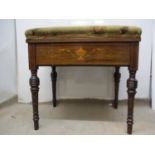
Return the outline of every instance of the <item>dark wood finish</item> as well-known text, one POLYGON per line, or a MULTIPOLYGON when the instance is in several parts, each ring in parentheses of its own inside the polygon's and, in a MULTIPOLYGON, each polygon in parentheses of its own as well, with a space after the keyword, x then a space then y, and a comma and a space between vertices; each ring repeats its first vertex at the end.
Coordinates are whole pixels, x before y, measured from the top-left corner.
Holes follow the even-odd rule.
POLYGON ((39 128, 38 100, 39 83, 39 79, 37 76, 37 70, 38 66, 53 66, 52 76, 53 100, 53 106, 56 106, 56 78, 57 76, 55 68, 56 65, 65 66, 112 66, 116 67, 115 78, 115 99, 113 105, 116 109, 118 102, 118 92, 120 75, 119 70, 119 66, 125 66, 129 68, 129 78, 127 81, 128 105, 127 126, 127 130, 128 134, 132 133, 133 118, 134 98, 136 92, 137 82, 135 78, 135 75, 138 68, 138 48, 140 37, 134 37, 131 36, 118 38, 114 36, 110 38, 105 38, 101 37, 95 38, 77 38, 70 40, 69 37, 63 38, 37 39, 27 39, 28 44, 29 54, 29 67, 31 71, 31 75, 30 82, 32 96, 33 112, 34 128, 37 129, 39 128))
POLYGON ((35 39, 27 39, 26 41, 29 43, 37 43, 35 42, 40 43, 95 43, 116 42, 120 43, 121 41, 121 43, 130 42, 136 42, 140 41, 140 36, 138 35, 132 35, 122 36, 122 37, 118 35, 112 35, 107 37, 105 36, 100 35, 102 36, 96 35, 98 36, 88 37, 88 36, 86 37, 76 34, 74 39, 73 34, 70 38, 70 35, 65 34, 64 36, 61 35, 60 37, 56 36, 58 37, 52 36, 54 37, 49 36, 51 37, 46 36, 44 39, 43 37, 36 39, 36 36, 35 39))
POLYGON ((118 67, 115 67, 114 79, 115 85, 114 87, 115 91, 115 98, 113 104, 113 106, 116 110, 118 106, 118 98, 119 88, 119 84, 121 75, 119 71, 120 69, 119 65, 118 67))
POLYGON ((52 89, 53 103, 53 107, 56 107, 56 83, 57 77, 56 66, 52 66, 51 78, 52 84, 52 89))
POLYGON ((93 65, 97 64, 112 65, 129 65, 130 58, 129 53, 129 44, 125 43, 124 44, 116 43, 105 43, 81 44, 77 44, 73 43, 75 44, 37 44, 36 47, 36 63, 39 65, 50 65, 51 63, 55 65, 75 65, 73 64, 82 65, 93 65))
POLYGON ((138 70, 138 55, 139 49, 138 51, 139 45, 138 43, 135 43, 130 45, 130 64, 128 68, 129 68, 129 79, 127 81, 127 86, 128 90, 127 88, 128 98, 128 106, 127 123, 127 132, 128 134, 132 134, 133 122, 133 118, 134 102, 134 98, 136 93, 136 89, 138 84, 137 80, 135 79, 137 68, 138 70))
POLYGON ((134 101, 134 97, 136 93, 137 84, 137 80, 135 79, 135 75, 136 71, 131 69, 129 69, 129 75, 130 73, 129 78, 127 81, 127 85, 128 91, 127 89, 128 97, 128 112, 127 123, 128 127, 127 130, 128 134, 132 134, 133 117, 133 115, 134 101))
POLYGON ((36 50, 35 46, 36 48, 35 44, 33 44, 29 43, 28 45, 28 49, 29 63, 29 69, 31 70, 32 69, 36 69, 36 50))
POLYGON ((39 119, 38 104, 38 100, 39 84, 39 78, 37 76, 37 67, 36 69, 32 69, 31 72, 30 84, 31 88, 32 98, 33 114, 34 128, 36 130, 40 129, 39 128, 39 119))

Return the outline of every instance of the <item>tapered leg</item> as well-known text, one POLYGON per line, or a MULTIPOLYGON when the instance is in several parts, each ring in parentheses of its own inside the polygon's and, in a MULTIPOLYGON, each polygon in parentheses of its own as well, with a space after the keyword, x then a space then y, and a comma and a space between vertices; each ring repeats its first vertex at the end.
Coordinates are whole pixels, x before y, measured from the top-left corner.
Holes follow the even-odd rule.
POLYGON ((114 90, 115 88, 115 98, 113 104, 113 106, 116 110, 118 106, 118 98, 119 88, 119 84, 121 75, 119 71, 120 69, 119 65, 118 67, 115 67, 114 80, 115 84, 114 88, 115 86, 114 90))
POLYGON ((128 134, 132 134, 133 118, 134 101, 134 97, 136 93, 137 84, 137 80, 135 78, 136 70, 133 70, 129 69, 129 75, 130 73, 129 78, 127 81, 127 86, 128 90, 127 88, 128 98, 128 110, 127 123, 128 128, 127 126, 127 132, 128 134))
POLYGON ((39 84, 39 78, 37 76, 37 67, 36 69, 32 69, 31 72, 30 84, 31 88, 32 99, 33 113, 34 129, 37 130, 39 129, 39 120, 38 105, 38 100, 39 84))
POLYGON ((57 77, 56 66, 52 66, 51 78, 52 82, 52 87, 53 101, 53 107, 56 107, 56 83, 57 77))

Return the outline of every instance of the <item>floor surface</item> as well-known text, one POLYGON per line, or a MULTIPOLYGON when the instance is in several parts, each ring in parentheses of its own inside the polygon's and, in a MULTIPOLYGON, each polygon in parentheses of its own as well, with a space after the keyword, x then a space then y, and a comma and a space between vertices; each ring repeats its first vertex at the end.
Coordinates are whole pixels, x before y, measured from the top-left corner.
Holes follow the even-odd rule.
MULTIPOLYGON (((110 102, 107 102, 99 100, 65 100, 59 101, 57 108, 53 108, 51 103, 39 103, 40 121, 40 129, 36 131, 33 129, 32 112, 32 104, 26 104, 18 103, 15 99, 7 103, 0 105, 0 134, 3 135, 13 134, 14 135, 27 135, 25 134, 34 135, 48 135, 46 134, 55 135, 83 135, 87 134, 93 135, 91 134, 98 135, 98 134, 105 135, 110 135, 108 134, 117 135, 121 135, 126 134, 126 129, 127 105, 125 101, 120 102, 117 110, 112 108, 110 102)), ((134 115, 134 119, 133 134, 137 135, 138 134, 155 134, 155 112, 150 107, 148 102, 144 101, 136 101, 135 104, 134 115)))

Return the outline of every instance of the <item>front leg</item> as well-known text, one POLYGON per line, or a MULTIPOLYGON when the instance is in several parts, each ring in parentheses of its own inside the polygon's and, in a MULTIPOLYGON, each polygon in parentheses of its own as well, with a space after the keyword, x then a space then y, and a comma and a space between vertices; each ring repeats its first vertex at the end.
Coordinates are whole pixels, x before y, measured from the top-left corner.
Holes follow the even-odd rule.
POLYGON ((136 70, 133 70, 129 68, 129 75, 130 73, 129 78, 127 81, 127 85, 128 91, 127 89, 128 97, 128 110, 127 123, 128 127, 127 128, 127 132, 128 134, 132 134, 133 118, 134 103, 134 99, 136 92, 137 84, 137 80, 135 78, 136 70))
POLYGON ((30 83, 31 89, 32 99, 33 113, 34 129, 37 130, 39 129, 39 120, 38 105, 38 99, 39 85, 40 81, 39 83, 39 78, 37 76, 37 68, 35 69, 31 69, 31 74, 30 83))

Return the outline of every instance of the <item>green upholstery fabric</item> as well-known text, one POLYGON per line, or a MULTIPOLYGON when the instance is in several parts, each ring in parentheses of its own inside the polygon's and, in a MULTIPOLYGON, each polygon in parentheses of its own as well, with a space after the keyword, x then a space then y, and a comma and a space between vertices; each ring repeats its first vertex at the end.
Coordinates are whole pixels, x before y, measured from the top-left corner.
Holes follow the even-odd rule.
POLYGON ((133 26, 75 26, 73 27, 56 27, 38 28, 30 29, 25 32, 27 39, 29 39, 33 38, 34 39, 38 37, 52 37, 68 35, 72 36, 73 34, 74 38, 76 35, 80 35, 80 34, 86 37, 89 36, 105 35, 107 37, 113 35, 119 36, 126 35, 133 35, 140 36, 141 34, 141 29, 137 27, 133 26))

